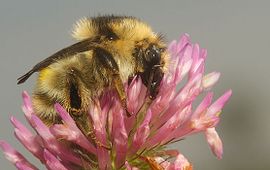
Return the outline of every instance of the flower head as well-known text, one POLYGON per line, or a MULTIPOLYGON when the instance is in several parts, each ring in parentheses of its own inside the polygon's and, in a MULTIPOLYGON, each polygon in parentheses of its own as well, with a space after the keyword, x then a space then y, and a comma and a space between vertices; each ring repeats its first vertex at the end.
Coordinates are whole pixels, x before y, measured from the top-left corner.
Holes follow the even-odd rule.
MULTIPOLYGON (((219 158, 221 158, 223 150, 221 141, 215 129, 220 119, 219 116, 224 105, 231 96, 231 90, 227 91, 222 96, 212 103, 213 93, 209 91, 217 81, 220 75, 217 71, 204 75, 204 65, 207 53, 205 49, 200 49, 198 44, 191 44, 188 35, 183 35, 179 42, 173 41, 168 48, 171 58, 170 66, 161 83, 160 87, 160 91, 155 100, 151 101, 147 95, 147 88, 144 86, 140 77, 135 77, 131 83, 126 89, 127 97, 127 110, 133 115, 127 118, 126 113, 114 92, 112 91, 105 92, 100 98, 95 99, 94 103, 89 109, 89 116, 93 129, 92 140, 85 136, 77 126, 75 122, 64 108, 59 104, 55 103, 55 108, 62 119, 62 123, 48 127, 37 117, 32 108, 30 96, 25 92, 23 94, 24 105, 23 110, 30 125, 36 130, 35 135, 14 117, 11 117, 11 121, 15 128, 15 135, 22 144, 49 169, 59 169, 63 170, 76 169, 171 169, 191 170, 192 166, 186 158, 177 150, 167 150, 166 145, 195 133, 203 132, 212 151, 219 158), (197 107, 194 107, 194 101, 198 95, 204 92, 208 93, 197 107), (179 84, 186 77, 186 84, 179 89, 179 84)), ((38 169, 29 162, 17 151, 7 143, 1 140, 0 145, 8 159, 19 169, 38 169)))

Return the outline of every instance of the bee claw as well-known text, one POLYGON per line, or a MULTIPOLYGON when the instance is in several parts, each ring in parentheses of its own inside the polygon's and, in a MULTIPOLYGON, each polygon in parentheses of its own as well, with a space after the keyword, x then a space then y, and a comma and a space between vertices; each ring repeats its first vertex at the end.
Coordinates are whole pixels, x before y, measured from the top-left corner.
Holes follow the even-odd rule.
POLYGON ((97 144, 98 146, 103 148, 109 151, 112 149, 110 146, 104 145, 99 142, 97 144))
POLYGON ((126 113, 127 117, 131 117, 133 114, 128 111, 126 104, 123 106, 123 107, 126 113))
POLYGON ((126 109, 125 108, 127 116, 128 117, 130 117, 134 114, 132 114, 126 109))
POLYGON ((89 140, 92 140, 93 144, 94 142, 95 147, 99 147, 104 148, 107 150, 111 150, 111 147, 103 144, 97 139, 93 131, 89 132, 85 135, 87 136, 91 139, 89 140))
POLYGON ((124 99, 121 99, 121 104, 124 109, 126 113, 127 117, 131 117, 132 115, 128 110, 126 98, 122 98, 124 99))

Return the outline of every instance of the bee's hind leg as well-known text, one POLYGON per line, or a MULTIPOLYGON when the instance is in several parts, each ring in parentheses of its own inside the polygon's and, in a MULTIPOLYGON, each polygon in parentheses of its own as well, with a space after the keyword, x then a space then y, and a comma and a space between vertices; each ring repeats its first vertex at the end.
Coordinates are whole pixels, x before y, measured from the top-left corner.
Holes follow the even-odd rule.
POLYGON ((91 121, 87 112, 83 109, 82 108, 82 98, 80 90, 78 81, 80 80, 79 77, 78 73, 75 68, 72 68, 69 73, 68 87, 69 91, 69 109, 68 109, 71 116, 75 122, 77 126, 86 137, 96 146, 102 146, 102 145, 97 139, 93 130, 92 122, 91 121))

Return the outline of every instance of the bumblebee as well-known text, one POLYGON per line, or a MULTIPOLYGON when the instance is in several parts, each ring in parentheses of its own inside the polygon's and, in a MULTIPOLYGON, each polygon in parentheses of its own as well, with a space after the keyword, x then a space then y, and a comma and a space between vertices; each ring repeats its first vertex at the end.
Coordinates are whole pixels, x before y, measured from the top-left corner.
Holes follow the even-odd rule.
MULTIPOLYGON (((24 75, 18 78, 18 84, 25 82, 33 73, 39 72, 38 78, 36 84, 33 94, 33 108, 36 114, 48 125, 54 124, 60 121, 54 108, 56 102, 61 104, 72 116, 78 124, 85 124, 89 107, 96 97, 100 96, 105 89, 112 89, 116 91, 123 106, 126 110, 126 96, 124 88, 124 83, 136 76, 140 76, 144 84, 148 89, 150 99, 155 99, 158 92, 161 81, 168 66, 168 55, 164 41, 161 35, 153 32, 150 26, 138 19, 133 17, 123 16, 97 16, 99 17, 85 18, 81 19, 74 25, 73 36, 78 42, 59 51, 35 65, 31 70, 24 75)), ((83 129, 88 129, 88 125, 84 125, 83 129)))

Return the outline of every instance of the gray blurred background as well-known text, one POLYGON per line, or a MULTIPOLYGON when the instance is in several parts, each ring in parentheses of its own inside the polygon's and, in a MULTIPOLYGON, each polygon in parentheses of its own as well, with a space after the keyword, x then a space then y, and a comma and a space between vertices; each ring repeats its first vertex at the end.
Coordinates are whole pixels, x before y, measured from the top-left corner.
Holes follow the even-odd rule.
MULTIPOLYGON (((75 42, 70 35, 72 26, 76 20, 84 16, 95 16, 99 14, 115 14, 136 16, 149 23, 155 31, 164 33, 168 41, 179 38, 183 33, 189 33, 193 42, 198 42, 202 48, 208 48, 207 71, 221 71, 221 78, 214 89, 216 98, 231 87, 233 91, 233 96, 222 112, 222 120, 217 129, 224 143, 224 155, 222 160, 217 160, 212 154, 203 135, 192 136, 177 144, 177 148, 190 160, 196 170, 270 170, 270 118, 269 105, 270 93, 269 88, 270 80, 269 75, 270 71, 269 66, 270 59, 269 55, 270 45, 270 1, 250 1, 246 0, 230 1, 197 1, 193 0, 187 1, 163 1, 159 0, 151 1, 127 1, 123 0, 105 1, 49 1, 38 2, 33 0, 17 1, 12 0, 1 2, 0 3, 0 92, 1 97, 0 106, 1 110, 0 127, 0 139, 5 139, 24 154, 34 163, 38 163, 15 139, 9 117, 14 114, 19 120, 25 122, 21 108, 21 91, 26 90, 30 93, 37 75, 32 77, 25 84, 17 86, 15 80, 35 64, 60 49, 75 42)), ((0 169, 16 169, 4 157, 0 152, 0 169)))

